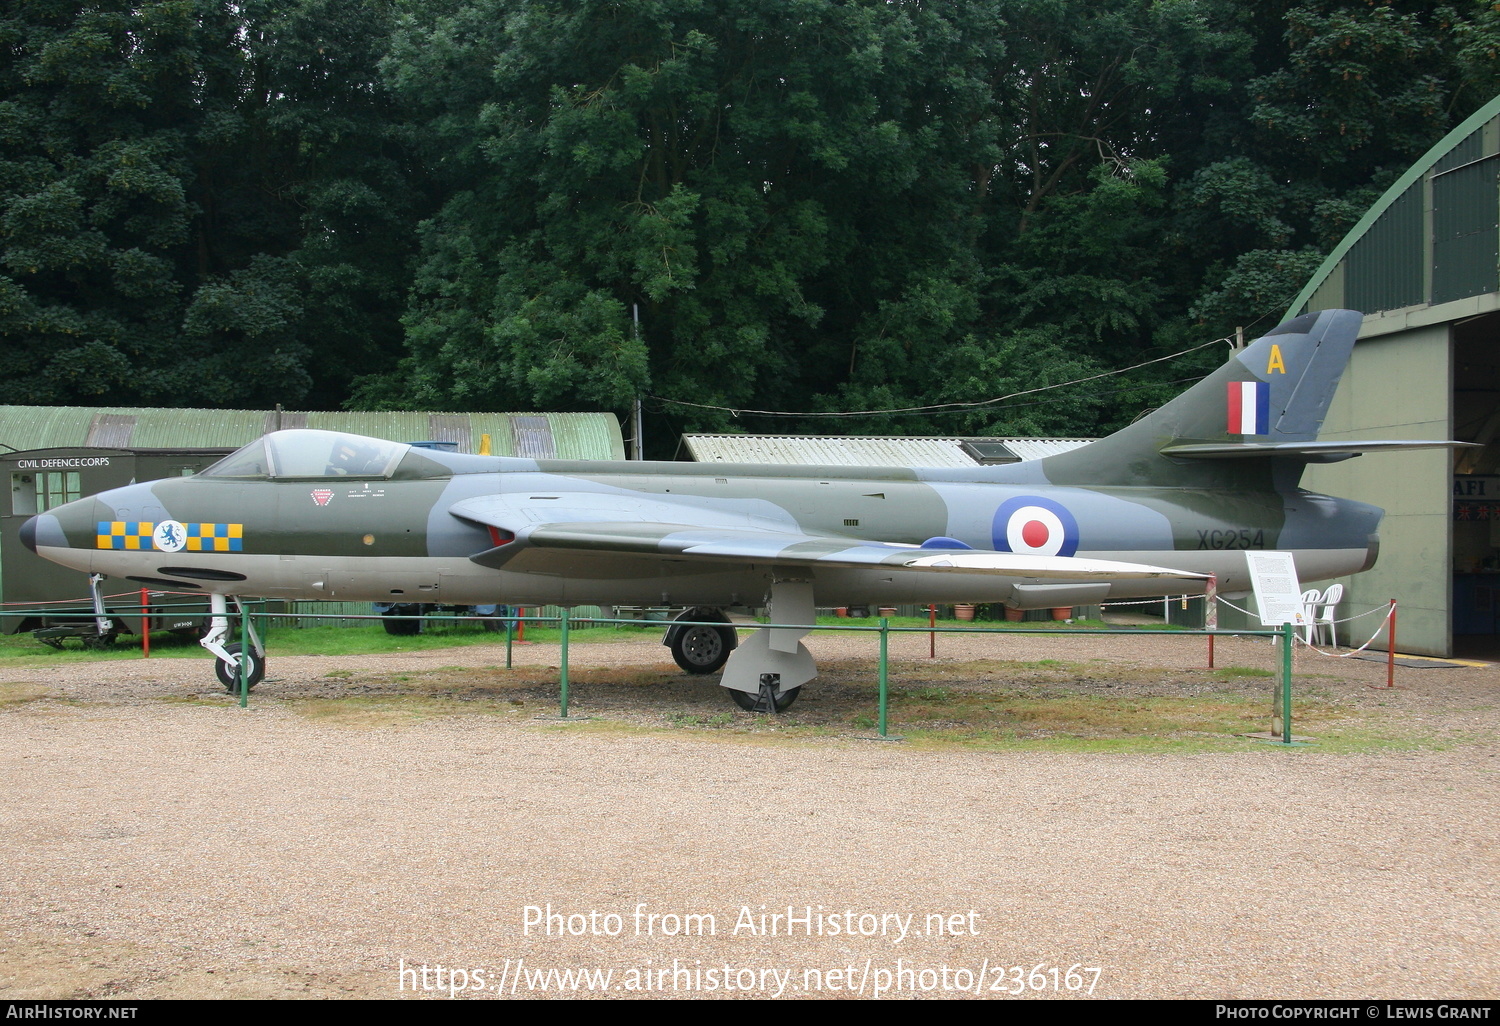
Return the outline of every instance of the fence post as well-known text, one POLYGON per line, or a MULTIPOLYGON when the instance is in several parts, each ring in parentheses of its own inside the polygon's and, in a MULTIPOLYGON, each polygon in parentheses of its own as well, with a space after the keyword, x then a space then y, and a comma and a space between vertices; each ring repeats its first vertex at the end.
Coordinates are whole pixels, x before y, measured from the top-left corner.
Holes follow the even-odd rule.
POLYGON ((141 636, 142 658, 150 658, 150 626, 149 597, 148 589, 140 588, 140 595, 142 611, 141 618, 141 636))
POLYGON ((568 718, 568 694, 569 690, 568 667, 569 632, 569 611, 567 607, 562 607, 560 620, 561 632, 560 683, 560 718, 568 718))
POLYGON ((1396 615, 1397 603, 1393 597, 1389 601, 1388 624, 1387 688, 1393 688, 1394 672, 1394 661, 1396 649, 1396 615))
POLYGON ((879 688, 879 718, 878 733, 883 738, 887 736, 888 710, 888 629, 889 621, 887 617, 880 617, 879 688))
POLYGON ((238 704, 242 708, 248 708, 248 673, 249 661, 252 656, 252 645, 249 627, 249 611, 246 603, 239 601, 240 621, 240 648, 237 671, 239 698, 238 704))
POLYGON ((1291 691, 1292 671, 1292 657, 1294 638, 1294 626, 1289 620, 1282 625, 1282 707, 1283 743, 1290 745, 1292 741, 1292 695, 1291 691))
POLYGON ((1215 669, 1215 637, 1214 633, 1218 628, 1217 603, 1217 578, 1215 574, 1210 574, 1205 595, 1205 629, 1209 631, 1208 638, 1208 669, 1215 669))

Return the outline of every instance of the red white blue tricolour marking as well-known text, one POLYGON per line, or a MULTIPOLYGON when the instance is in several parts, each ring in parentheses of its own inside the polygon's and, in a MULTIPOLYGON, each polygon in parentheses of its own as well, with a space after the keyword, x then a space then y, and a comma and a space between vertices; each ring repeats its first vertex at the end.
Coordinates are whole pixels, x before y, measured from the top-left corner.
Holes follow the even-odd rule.
POLYGON ((1000 505, 993 522, 993 541, 995 550, 1023 554, 1073 556, 1077 550, 1079 542, 1078 524, 1072 514, 1063 506, 1055 501, 1037 496, 1018 496, 1000 505))
POLYGON ((1228 387, 1228 433, 1243 435, 1266 435, 1269 431, 1270 385, 1264 382, 1249 381, 1245 382, 1229 382, 1228 387))

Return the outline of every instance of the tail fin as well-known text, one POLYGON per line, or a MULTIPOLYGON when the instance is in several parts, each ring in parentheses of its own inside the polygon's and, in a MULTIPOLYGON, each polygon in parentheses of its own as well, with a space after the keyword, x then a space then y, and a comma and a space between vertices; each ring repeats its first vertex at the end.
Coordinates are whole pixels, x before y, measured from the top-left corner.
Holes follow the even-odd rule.
POLYGON ((1055 484, 1108 485, 1204 485, 1204 467, 1194 459, 1279 456, 1308 461, 1324 459, 1333 451, 1315 441, 1362 324, 1362 314, 1347 310, 1325 310, 1287 321, 1234 355, 1226 364, 1172 401, 1119 432, 1086 447, 1044 460, 1045 477, 1055 484))

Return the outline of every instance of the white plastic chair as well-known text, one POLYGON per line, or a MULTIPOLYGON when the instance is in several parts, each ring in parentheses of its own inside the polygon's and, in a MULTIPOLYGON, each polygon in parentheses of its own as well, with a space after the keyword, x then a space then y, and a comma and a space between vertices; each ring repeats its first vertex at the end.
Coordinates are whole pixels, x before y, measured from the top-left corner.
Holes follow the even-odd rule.
POLYGON ((1304 612, 1304 623, 1303 628, 1304 640, 1308 645, 1313 643, 1316 624, 1317 607, 1323 599, 1323 593, 1318 589, 1309 589, 1302 594, 1301 601, 1304 612))
POLYGON ((1336 644, 1335 618, 1336 619, 1336 605, 1341 601, 1344 588, 1340 582, 1330 585, 1321 601, 1321 607, 1314 623, 1315 635, 1321 643, 1325 638, 1329 644, 1336 644))

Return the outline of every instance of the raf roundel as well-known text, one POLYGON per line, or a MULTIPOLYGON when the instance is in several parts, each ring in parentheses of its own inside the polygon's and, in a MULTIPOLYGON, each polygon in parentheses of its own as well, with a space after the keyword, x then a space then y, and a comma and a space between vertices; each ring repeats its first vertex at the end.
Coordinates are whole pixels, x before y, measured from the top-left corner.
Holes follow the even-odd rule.
POLYGON ((1033 555, 1058 556, 1071 556, 1076 553, 1079 542, 1077 522, 1070 512, 1058 502, 1037 496, 1018 496, 1002 504, 997 511, 993 523, 993 541, 995 550, 1033 555))

